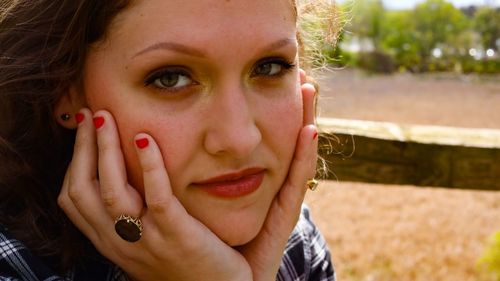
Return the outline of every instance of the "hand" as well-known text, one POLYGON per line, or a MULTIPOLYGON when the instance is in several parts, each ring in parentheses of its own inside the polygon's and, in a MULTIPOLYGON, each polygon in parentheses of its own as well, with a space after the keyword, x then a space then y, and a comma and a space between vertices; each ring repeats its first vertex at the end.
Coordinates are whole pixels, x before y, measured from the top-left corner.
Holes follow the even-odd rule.
POLYGON ((201 275, 208 280, 251 280, 251 269, 243 256, 223 242, 201 223, 189 215, 172 193, 168 177, 159 148, 151 137, 141 133, 137 138, 146 138, 150 143, 145 149, 136 149, 143 170, 145 202, 135 189, 127 183, 127 176, 117 130, 111 114, 102 110, 94 115, 104 118, 104 125, 96 130, 92 123, 92 114, 87 108, 81 111, 85 120, 79 124, 73 158, 66 174, 58 202, 67 215, 103 255, 122 268, 135 280, 199 280, 201 275), (145 230, 140 240, 134 243, 126 242, 117 235, 114 228, 114 219, 123 213, 141 218, 145 230))
POLYGON ((315 95, 316 91, 314 86, 306 82, 306 75, 304 71, 300 70, 301 89, 303 98, 304 126, 299 134, 295 152, 289 171, 287 178, 272 203, 262 229, 254 240, 238 249, 243 255, 252 268, 254 281, 266 281, 275 280, 289 236, 294 228, 300 215, 302 203, 307 190, 306 185, 307 180, 313 178, 315 174, 317 155, 317 130, 314 125, 315 117, 315 95))

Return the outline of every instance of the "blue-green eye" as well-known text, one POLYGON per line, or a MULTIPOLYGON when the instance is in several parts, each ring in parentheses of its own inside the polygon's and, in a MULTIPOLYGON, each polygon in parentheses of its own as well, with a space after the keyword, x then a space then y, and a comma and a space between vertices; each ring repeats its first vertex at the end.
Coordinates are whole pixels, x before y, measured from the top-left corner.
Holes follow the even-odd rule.
POLYGON ((295 65, 283 59, 279 58, 270 58, 259 61, 253 70, 252 76, 279 76, 286 73, 288 70, 292 69, 295 65))
POLYGON ((145 84, 146 86, 151 85, 155 86, 157 88, 161 89, 174 91, 190 85, 195 84, 194 80, 190 76, 185 70, 181 69, 177 69, 163 69, 155 72, 146 78, 145 84))

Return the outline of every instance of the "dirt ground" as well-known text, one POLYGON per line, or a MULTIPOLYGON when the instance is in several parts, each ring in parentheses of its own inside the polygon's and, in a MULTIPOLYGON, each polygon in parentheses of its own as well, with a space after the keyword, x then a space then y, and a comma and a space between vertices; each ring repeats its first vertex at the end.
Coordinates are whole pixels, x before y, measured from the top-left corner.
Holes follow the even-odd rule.
MULTIPOLYGON (((319 190, 308 194, 306 201, 311 208, 315 221, 325 236, 332 252, 338 279, 342 281, 415 280, 483 280, 476 268, 476 262, 494 231, 500 231, 500 191, 477 191, 354 183, 325 181, 320 185, 319 190)), ((414 76, 406 74, 391 76, 368 76, 350 71, 337 71, 321 80, 322 97, 319 101, 321 116, 328 117, 461 127, 500 129, 500 77, 482 78, 450 75, 428 76, 414 76)))
POLYGON ((324 235, 331 250, 339 281, 363 281, 388 280, 411 281, 435 280, 444 281, 460 281, 479 280, 480 275, 476 270, 476 261, 481 254, 491 235, 500 229, 500 192, 419 188, 408 186, 388 186, 371 184, 322 182, 317 191, 308 193, 306 200, 311 209, 313 218, 324 235))
POLYGON ((462 76, 451 74, 421 75, 401 74, 388 76, 374 75, 367 75, 360 72, 345 70, 337 70, 324 74, 319 80, 321 91, 319 102, 320 117, 328 117, 393 122, 411 124, 419 124, 474 128, 491 128, 500 129, 500 75, 480 78, 476 76, 462 76))

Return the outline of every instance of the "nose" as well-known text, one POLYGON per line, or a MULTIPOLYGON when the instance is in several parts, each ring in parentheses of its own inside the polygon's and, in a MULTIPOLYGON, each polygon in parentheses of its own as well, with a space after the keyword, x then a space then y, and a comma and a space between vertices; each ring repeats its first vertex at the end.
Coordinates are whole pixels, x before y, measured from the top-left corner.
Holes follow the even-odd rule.
POLYGON ((207 152, 214 155, 230 157, 236 159, 244 159, 250 155, 256 148, 262 140, 262 136, 257 124, 256 119, 254 108, 255 104, 252 104, 250 97, 245 92, 242 86, 227 87, 214 93, 210 109, 208 121, 209 125, 204 140, 204 145, 207 152))

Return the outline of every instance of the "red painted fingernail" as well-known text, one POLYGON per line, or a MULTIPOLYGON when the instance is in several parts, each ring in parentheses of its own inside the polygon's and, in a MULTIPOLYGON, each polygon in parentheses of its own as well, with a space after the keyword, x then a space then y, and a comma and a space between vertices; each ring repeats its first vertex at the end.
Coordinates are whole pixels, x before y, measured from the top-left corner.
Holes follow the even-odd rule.
POLYGON ((95 124, 96 129, 98 129, 102 127, 105 121, 106 120, 102 117, 94 117, 93 120, 94 126, 95 124))
POLYGON ((315 132, 313 136, 313 141, 314 139, 315 141, 318 136, 318 132, 315 132))
POLYGON ((138 139, 135 141, 138 148, 142 149, 147 147, 149 144, 149 140, 146 138, 141 138, 143 139, 138 139))
POLYGON ((79 123, 83 122, 84 118, 85 118, 84 114, 80 113, 76 113, 75 116, 75 117, 77 124, 81 124, 79 123))

